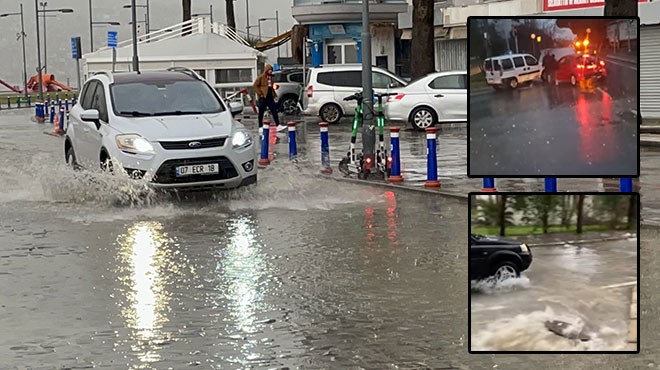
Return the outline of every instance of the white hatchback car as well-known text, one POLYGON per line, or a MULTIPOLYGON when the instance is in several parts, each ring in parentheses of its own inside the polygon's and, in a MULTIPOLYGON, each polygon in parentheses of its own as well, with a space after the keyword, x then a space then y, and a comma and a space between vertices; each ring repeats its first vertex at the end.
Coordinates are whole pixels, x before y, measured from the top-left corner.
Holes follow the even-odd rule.
POLYGON ((69 125, 67 129, 64 148, 66 161, 74 167, 99 168, 116 173, 125 171, 132 178, 147 178, 156 188, 233 188, 257 182, 256 149, 252 138, 242 125, 232 117, 240 108, 232 104, 230 108, 207 82, 191 70, 184 68, 172 68, 166 71, 156 71, 112 73, 104 72, 96 74, 86 81, 76 105, 71 108, 69 125))
POLYGON ((386 119, 394 121, 410 122, 415 129, 423 130, 434 125, 438 122, 467 122, 467 73, 463 71, 450 71, 429 74, 411 82, 406 86, 396 90, 397 95, 389 97, 388 103, 383 105, 386 119))

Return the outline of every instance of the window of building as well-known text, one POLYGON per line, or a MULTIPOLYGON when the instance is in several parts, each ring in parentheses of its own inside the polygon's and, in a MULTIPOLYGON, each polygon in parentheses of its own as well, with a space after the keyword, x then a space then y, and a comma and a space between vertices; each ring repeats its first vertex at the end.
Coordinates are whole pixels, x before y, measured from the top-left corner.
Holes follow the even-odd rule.
POLYGON ((326 48, 326 58, 327 64, 340 64, 357 63, 358 59, 358 54, 356 44, 351 42, 350 43, 345 43, 330 44, 326 48))
POLYGON ((248 68, 243 68, 239 69, 216 69, 215 71, 216 83, 228 83, 249 82, 253 82, 252 73, 252 69, 248 68))
POLYGON ((206 70, 193 70, 198 74, 203 78, 206 79, 206 70))

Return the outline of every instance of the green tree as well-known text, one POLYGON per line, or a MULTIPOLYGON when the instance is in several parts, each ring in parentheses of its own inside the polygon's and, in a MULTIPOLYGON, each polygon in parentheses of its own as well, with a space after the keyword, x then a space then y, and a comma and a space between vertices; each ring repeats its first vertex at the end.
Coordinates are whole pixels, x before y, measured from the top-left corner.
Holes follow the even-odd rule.
POLYGON ((568 230, 570 226, 573 215, 575 211, 575 208, 573 204, 571 196, 561 196, 560 206, 559 208, 561 223, 562 227, 566 230, 568 230))
POLYGON ((414 57, 412 58, 411 69, 413 79, 435 71, 434 44, 434 0, 413 0, 412 31, 412 36, 411 53, 414 57))
POLYGON ((638 204, 636 195, 629 195, 628 213, 627 218, 627 225, 628 229, 636 229, 637 223, 637 216, 638 212, 637 207, 638 204))
POLYGON ((561 196, 551 195, 536 195, 534 196, 529 196, 527 206, 527 212, 536 223, 541 225, 544 234, 547 233, 550 225, 550 221, 557 213, 561 196))
POLYGON ((628 214, 629 203, 628 200, 628 196, 624 195, 612 195, 605 195, 593 196, 595 212, 601 222, 606 222, 609 227, 613 229, 620 225, 621 220, 623 216, 628 214))

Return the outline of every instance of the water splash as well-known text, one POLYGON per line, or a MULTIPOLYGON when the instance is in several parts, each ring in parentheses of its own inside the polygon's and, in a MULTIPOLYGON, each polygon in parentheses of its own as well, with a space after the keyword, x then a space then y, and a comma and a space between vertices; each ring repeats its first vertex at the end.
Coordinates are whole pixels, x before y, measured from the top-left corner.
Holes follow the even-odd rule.
POLYGON ((494 277, 490 277, 482 280, 475 281, 471 281, 471 290, 474 292, 486 294, 497 294, 515 291, 515 290, 526 289, 530 288, 531 283, 528 277, 522 274, 520 277, 514 278, 506 278, 498 279, 494 277))

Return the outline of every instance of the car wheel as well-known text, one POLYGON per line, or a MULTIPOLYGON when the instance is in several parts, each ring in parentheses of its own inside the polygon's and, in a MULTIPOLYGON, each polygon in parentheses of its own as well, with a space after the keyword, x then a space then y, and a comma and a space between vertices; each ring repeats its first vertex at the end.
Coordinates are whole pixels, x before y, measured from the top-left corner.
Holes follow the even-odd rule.
POLYGON ((518 86, 518 82, 517 78, 513 78, 511 79, 510 79, 508 84, 509 88, 513 90, 517 88, 518 86))
POLYGON ((298 99, 292 96, 285 96, 280 102, 280 108, 279 106, 280 111, 284 113, 286 115, 293 115, 297 113, 298 109, 297 105, 298 99))
POLYGON ((430 108, 424 107, 419 107, 412 112, 410 121, 413 127, 418 130, 422 131, 429 127, 433 127, 437 119, 435 113, 430 108))
POLYGON ((577 79, 575 75, 571 75, 571 77, 570 81, 572 86, 576 86, 577 84, 577 79))
POLYGON ((330 103, 323 106, 320 111, 320 116, 321 120, 330 124, 334 124, 338 122, 341 118, 342 114, 341 109, 338 105, 333 103, 330 103))
POLYGON ((518 266, 514 263, 510 261, 503 261, 498 263, 494 269, 492 274, 494 278, 498 281, 502 281, 511 278, 516 278, 520 276, 520 272, 518 266))
POLYGON ((80 168, 77 162, 74 150, 72 146, 69 146, 66 152, 65 156, 67 165, 71 167, 71 168, 75 170, 79 170, 80 168))
POLYGON ((496 92, 499 92, 503 90, 502 86, 496 85, 491 85, 496 92))

